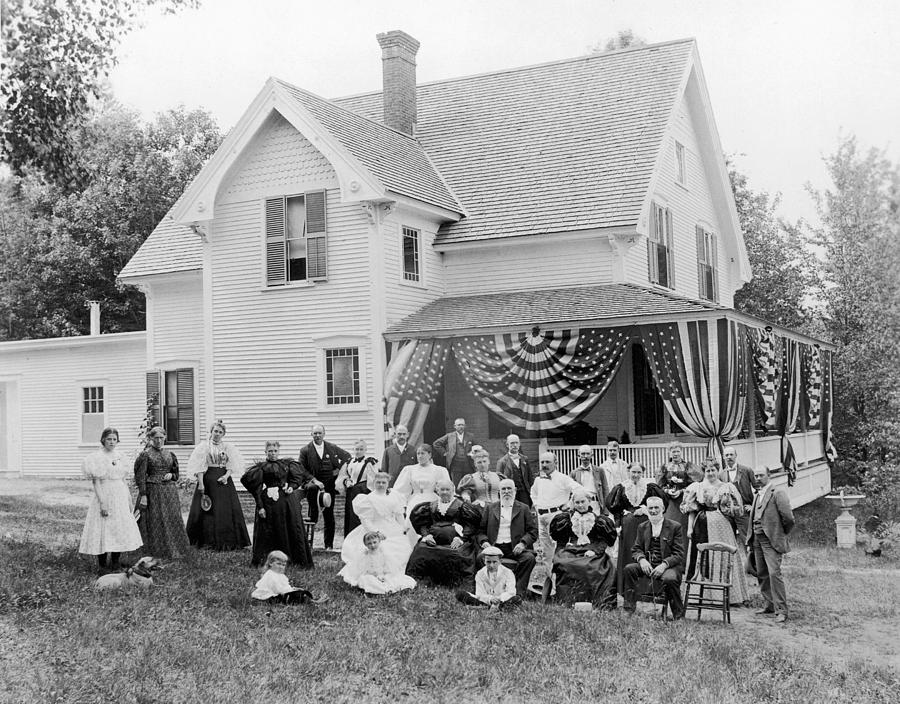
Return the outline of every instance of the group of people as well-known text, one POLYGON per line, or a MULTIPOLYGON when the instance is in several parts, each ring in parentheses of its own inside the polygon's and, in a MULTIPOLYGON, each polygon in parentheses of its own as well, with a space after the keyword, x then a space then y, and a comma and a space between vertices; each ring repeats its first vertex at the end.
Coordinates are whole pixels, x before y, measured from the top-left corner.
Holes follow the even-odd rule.
POLYGON ((621 594, 626 610, 633 611, 641 592, 659 583, 675 618, 684 617, 681 578, 694 572, 698 544, 717 541, 738 548, 730 601, 745 604, 749 595, 743 562, 746 544, 766 603, 762 610, 784 620, 788 610, 779 566, 794 519, 785 492, 771 487, 767 469, 753 471, 737 463, 735 448, 725 448, 723 469, 711 458, 697 467, 683 458, 680 444, 674 443, 655 480, 647 478, 643 465, 621 460, 617 442, 608 443, 606 461, 595 466, 590 446, 579 448, 579 466, 568 475, 559 471, 554 453, 542 453, 536 469, 521 452, 521 441, 515 434, 506 437, 507 452, 491 467, 489 452, 476 443, 460 417, 446 436, 412 449, 407 428, 398 426, 380 461, 367 453, 365 441, 354 443, 352 454, 325 440, 325 428, 317 423, 297 460, 280 458, 279 442, 267 442, 265 459, 246 470, 239 450, 224 440, 226 426, 218 420, 188 459, 188 472, 198 479, 186 526, 182 523, 177 488, 179 469, 176 456, 164 447, 165 430, 154 427, 133 466, 139 496, 133 513, 125 480, 128 470, 116 449, 119 433, 108 427, 101 437, 102 449, 85 459, 84 472, 93 481, 94 495, 82 537, 81 552, 98 556, 100 569, 117 568, 119 554, 141 547, 159 557, 177 557, 191 545, 221 550, 241 549, 251 544, 233 479, 236 475, 256 502, 251 562, 268 568, 254 593, 257 598, 307 600, 312 596, 290 586, 283 574, 284 563, 311 568, 313 559, 306 527, 323 516, 325 549, 333 549, 335 534, 334 501, 341 495, 345 501, 341 578, 370 594, 386 594, 416 587, 416 579, 454 587, 460 602, 507 609, 533 593, 562 603, 589 602, 600 609, 615 609, 621 594), (440 449, 445 467, 434 462, 434 449, 440 449), (301 500, 305 496, 310 514, 305 518, 301 500))

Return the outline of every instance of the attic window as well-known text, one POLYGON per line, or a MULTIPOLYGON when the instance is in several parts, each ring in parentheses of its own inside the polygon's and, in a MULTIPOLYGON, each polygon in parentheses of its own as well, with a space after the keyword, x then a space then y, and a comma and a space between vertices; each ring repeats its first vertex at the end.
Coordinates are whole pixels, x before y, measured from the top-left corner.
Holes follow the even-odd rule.
POLYGON ((686 155, 684 145, 677 141, 675 141, 676 183, 686 187, 687 183, 686 155))
POLYGON ((276 286, 297 281, 325 279, 327 275, 325 190, 303 194, 267 199, 265 203, 265 240, 266 286, 276 286))

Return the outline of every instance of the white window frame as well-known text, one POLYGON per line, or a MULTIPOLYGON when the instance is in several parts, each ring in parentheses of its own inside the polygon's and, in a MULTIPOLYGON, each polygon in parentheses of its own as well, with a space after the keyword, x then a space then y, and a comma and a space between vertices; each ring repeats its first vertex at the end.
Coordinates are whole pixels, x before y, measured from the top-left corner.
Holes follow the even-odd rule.
POLYGON ((399 244, 400 256, 400 279, 402 284, 420 287, 424 287, 424 257, 423 246, 424 240, 422 228, 401 224, 400 229, 400 240, 399 244), (405 246, 408 237, 408 233, 415 233, 416 237, 416 252, 415 261, 416 267, 415 278, 409 278, 406 269, 405 246))
POLYGON ((662 199, 655 198, 651 203, 650 224, 648 228, 648 279, 651 284, 670 290, 675 290, 674 273, 674 218, 671 210, 662 199), (661 279, 658 269, 658 248, 666 249, 666 284, 661 283, 661 279))
MULTIPOLYGON (((261 288, 266 291, 293 288, 305 288, 328 280, 331 264, 328 260, 328 189, 320 188, 291 193, 273 194, 262 199, 261 208, 261 288), (289 280, 290 257, 287 247, 288 238, 287 225, 287 200, 303 197, 304 213, 304 240, 307 248, 306 265, 306 275, 305 279, 289 280), (284 280, 280 282, 269 280, 269 268, 268 264, 270 239, 269 224, 269 216, 270 202, 275 202, 281 199, 281 213, 283 218, 282 235, 284 246, 284 280), (323 194, 323 224, 324 230, 311 236, 308 232, 309 217, 307 211, 310 194, 323 194), (310 254, 309 247, 311 240, 320 240, 325 250, 325 274, 320 276, 310 276, 309 265, 310 254)), ((272 246, 277 245, 276 240, 272 239, 272 246)))
POLYGON ((102 415, 102 423, 100 427, 100 431, 109 426, 109 378, 100 379, 85 379, 76 381, 76 393, 78 416, 77 445, 81 447, 100 447, 100 436, 99 432, 95 437, 84 438, 84 415, 102 415), (102 413, 86 414, 84 410, 84 389, 97 388, 102 389, 103 399, 102 397, 103 409, 102 413))
POLYGON ((699 222, 694 229, 697 240, 698 280, 698 295, 700 299, 719 303, 719 290, 718 249, 717 237, 714 231, 705 222, 699 222), (712 273, 712 290, 709 296, 704 295, 704 274, 707 268, 712 273), (703 241, 701 246, 701 236, 703 241))
POLYGON ((676 139, 674 143, 675 167, 675 179, 676 183, 683 187, 687 188, 688 184, 687 161, 687 152, 684 145, 676 139))
POLYGON ((352 335, 344 336, 327 336, 314 339, 316 366, 315 364, 317 409, 321 413, 340 413, 350 411, 369 411, 367 389, 369 369, 368 364, 368 346, 370 342, 368 337, 352 335), (327 351, 352 348, 357 351, 359 366, 359 401, 348 403, 328 403, 327 390, 327 351))

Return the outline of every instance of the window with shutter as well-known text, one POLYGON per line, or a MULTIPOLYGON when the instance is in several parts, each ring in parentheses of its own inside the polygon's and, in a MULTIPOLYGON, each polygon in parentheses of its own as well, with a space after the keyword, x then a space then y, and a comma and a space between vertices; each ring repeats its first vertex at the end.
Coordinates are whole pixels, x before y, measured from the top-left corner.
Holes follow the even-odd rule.
POLYGON ((695 230, 697 243, 699 295, 702 299, 718 302, 718 291, 717 268, 718 259, 716 238, 714 234, 705 230, 702 226, 697 225, 695 230))
POLYGON ((160 374, 158 370, 146 371, 146 406, 150 416, 150 427, 161 425, 160 403, 161 399, 161 393, 160 374))
POLYGON ((674 288, 673 273, 673 223, 671 210, 663 207, 656 203, 651 204, 651 220, 648 241, 648 260, 649 278, 651 282, 669 288, 674 288))
POLYGON ((304 194, 267 199, 265 204, 266 228, 266 282, 268 286, 283 285, 292 281, 319 280, 327 278, 326 245, 326 191, 318 191, 304 194))

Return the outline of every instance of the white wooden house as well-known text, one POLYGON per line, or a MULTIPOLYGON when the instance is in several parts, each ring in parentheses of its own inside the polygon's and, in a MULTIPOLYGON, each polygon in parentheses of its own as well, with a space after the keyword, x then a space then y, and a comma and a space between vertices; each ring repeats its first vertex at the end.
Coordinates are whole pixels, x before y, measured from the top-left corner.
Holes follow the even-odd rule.
MULTIPOLYGON (((659 444, 674 438, 696 440, 674 421, 658 394, 636 326, 689 321, 726 321, 761 331, 766 324, 733 311, 733 293, 752 278, 695 42, 683 40, 419 85, 414 75, 418 41, 397 31, 379 35, 384 69, 383 91, 328 101, 276 78, 269 79, 222 145, 121 273, 120 281, 140 288, 147 298, 147 325, 137 417, 149 397, 177 452, 187 454, 212 420, 221 417, 247 457, 261 456, 265 440, 277 438, 291 455, 307 440, 311 424, 323 422, 329 439, 346 446, 361 437, 377 450, 384 443, 385 403, 390 403, 406 341, 458 341, 468 337, 596 328, 624 330, 625 348, 607 387, 578 414, 579 426, 597 443, 627 435, 637 456, 656 462, 659 444)), ((431 441, 460 415, 497 457, 503 435, 517 427, 478 398, 451 353, 436 378, 433 397, 390 412, 414 425, 419 436, 431 441)), ((827 491, 825 420, 802 418, 788 429, 800 467, 801 502, 827 491)), ((752 402, 741 431, 742 461, 780 464, 780 435, 758 436, 752 402)), ((558 446, 564 458, 573 435, 564 428, 536 428, 522 434, 558 446)), ((776 336, 820 351, 829 347, 792 331, 775 329, 776 336)), ((22 458, 21 472, 45 472, 22 458)), ((13 348, 0 343, 0 358, 5 361, 13 348)), ((134 368, 121 368, 134 385, 134 368)), ((692 451, 705 454, 705 440, 692 451)))

